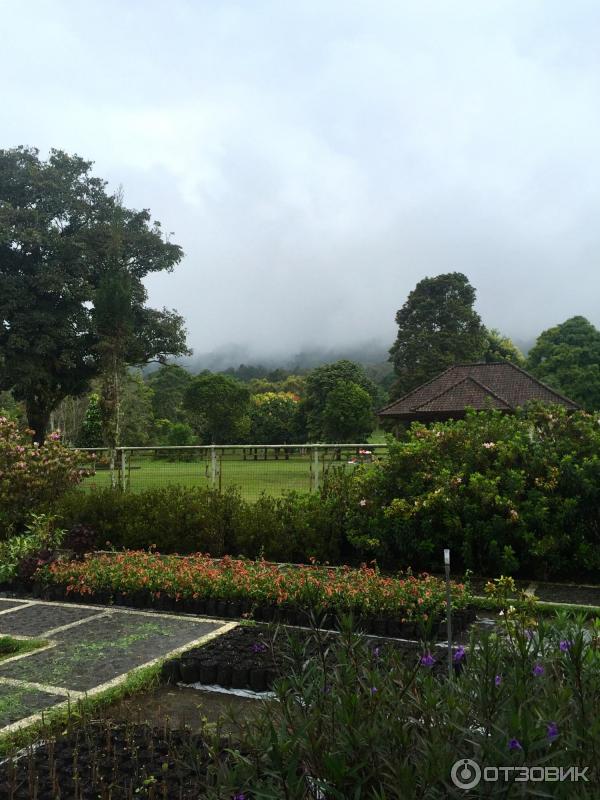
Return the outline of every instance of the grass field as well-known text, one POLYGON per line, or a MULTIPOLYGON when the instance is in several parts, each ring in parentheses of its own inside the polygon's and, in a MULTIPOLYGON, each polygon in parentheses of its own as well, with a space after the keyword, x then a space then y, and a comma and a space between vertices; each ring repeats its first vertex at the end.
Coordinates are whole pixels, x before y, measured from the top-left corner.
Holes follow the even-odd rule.
MULTIPOLYGON (((265 460, 260 452, 257 461, 252 458, 245 460, 239 453, 219 455, 217 484, 222 490, 235 485, 247 499, 257 499, 261 493, 280 495, 288 491, 310 492, 312 484, 311 476, 312 470, 311 456, 294 454, 287 460, 283 458, 275 459, 272 454, 265 460)), ((207 458, 185 461, 179 461, 155 458, 153 453, 134 453, 128 454, 125 476, 127 489, 136 491, 176 484, 189 487, 194 486, 209 487, 211 483, 211 461, 207 458)), ((332 466, 350 470, 355 467, 348 462, 351 454, 343 454, 340 461, 335 460, 329 455, 322 455, 319 466, 319 481, 332 466)), ((97 469, 95 474, 84 480, 84 489, 110 487, 110 473, 108 469, 97 469)))

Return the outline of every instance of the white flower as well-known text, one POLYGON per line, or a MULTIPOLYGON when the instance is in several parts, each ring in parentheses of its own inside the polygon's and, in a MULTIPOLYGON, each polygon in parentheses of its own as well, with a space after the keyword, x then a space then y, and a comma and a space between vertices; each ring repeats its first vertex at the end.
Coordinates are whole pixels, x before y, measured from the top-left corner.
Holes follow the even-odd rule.
POLYGON ((484 448, 488 449, 492 449, 496 446, 494 442, 484 442, 483 445, 484 448))
POLYGON ((359 505, 362 507, 365 507, 367 504, 367 500, 363 498, 359 501, 359 505))

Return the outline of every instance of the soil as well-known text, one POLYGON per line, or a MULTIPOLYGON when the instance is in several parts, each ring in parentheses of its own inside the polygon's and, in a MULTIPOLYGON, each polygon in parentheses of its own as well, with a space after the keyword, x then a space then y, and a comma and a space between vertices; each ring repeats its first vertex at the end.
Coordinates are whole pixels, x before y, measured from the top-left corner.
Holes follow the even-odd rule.
POLYGON ((83 800, 128 800, 135 797, 151 800, 196 800, 204 794, 210 757, 203 737, 188 730, 172 730, 166 725, 158 727, 104 721, 100 723, 89 723, 48 741, 19 759, 0 765, 0 797, 12 800, 83 800))
POLYGON ((111 706, 104 711, 105 716, 117 721, 127 721, 137 723, 146 722, 151 725, 158 726, 163 725, 166 718, 174 729, 189 728, 196 733, 202 731, 206 723, 218 724, 224 733, 234 733, 239 729, 239 725, 233 718, 241 719, 245 722, 261 707, 256 699, 241 697, 234 694, 202 691, 191 687, 168 685, 138 693, 111 706))

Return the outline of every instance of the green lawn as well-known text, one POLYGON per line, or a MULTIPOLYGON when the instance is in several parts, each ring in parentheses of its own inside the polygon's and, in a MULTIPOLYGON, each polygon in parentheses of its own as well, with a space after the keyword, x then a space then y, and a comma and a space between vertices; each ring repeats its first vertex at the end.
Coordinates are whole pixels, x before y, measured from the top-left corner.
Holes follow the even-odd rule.
MULTIPOLYGON (((219 472, 218 484, 222 489, 237 485, 246 499, 256 499, 262 492, 276 496, 291 490, 308 492, 311 488, 311 457, 294 455, 287 460, 283 458, 276 460, 271 453, 266 461, 260 453, 257 460, 250 459, 245 461, 239 453, 219 455, 219 472)), ((126 472, 127 486, 132 492, 174 484, 207 487, 211 486, 211 464, 209 459, 188 461, 172 461, 154 458, 151 454, 134 454, 129 458, 126 472)), ((84 481, 85 488, 110 486, 110 472, 106 469, 98 469, 95 474, 84 481)), ((329 454, 320 462, 319 479, 333 465, 347 469, 354 469, 348 462, 349 455, 345 453, 340 461, 334 461, 329 454)))

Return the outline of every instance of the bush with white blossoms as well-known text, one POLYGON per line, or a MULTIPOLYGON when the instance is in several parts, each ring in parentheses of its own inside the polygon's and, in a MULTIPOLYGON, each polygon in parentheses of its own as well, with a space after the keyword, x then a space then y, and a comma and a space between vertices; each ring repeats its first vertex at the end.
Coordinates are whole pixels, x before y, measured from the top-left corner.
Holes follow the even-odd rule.
POLYGON ((490 575, 502 571, 541 578, 561 577, 594 579, 600 569, 598 534, 600 527, 600 427, 597 416, 581 412, 570 414, 563 408, 531 405, 512 415, 493 412, 468 413, 465 420, 437 423, 428 427, 417 423, 389 444, 388 457, 379 463, 355 468, 354 502, 346 514, 346 534, 351 544, 367 558, 376 557, 381 565, 409 566, 421 570, 438 569, 441 550, 451 547, 454 566, 490 575))
POLYGON ((42 511, 69 489, 79 483, 87 474, 85 470, 79 468, 77 455, 62 445, 58 433, 51 434, 42 446, 33 445, 31 441, 31 431, 20 429, 16 422, 0 416, 0 539, 21 531, 32 513, 42 511))

